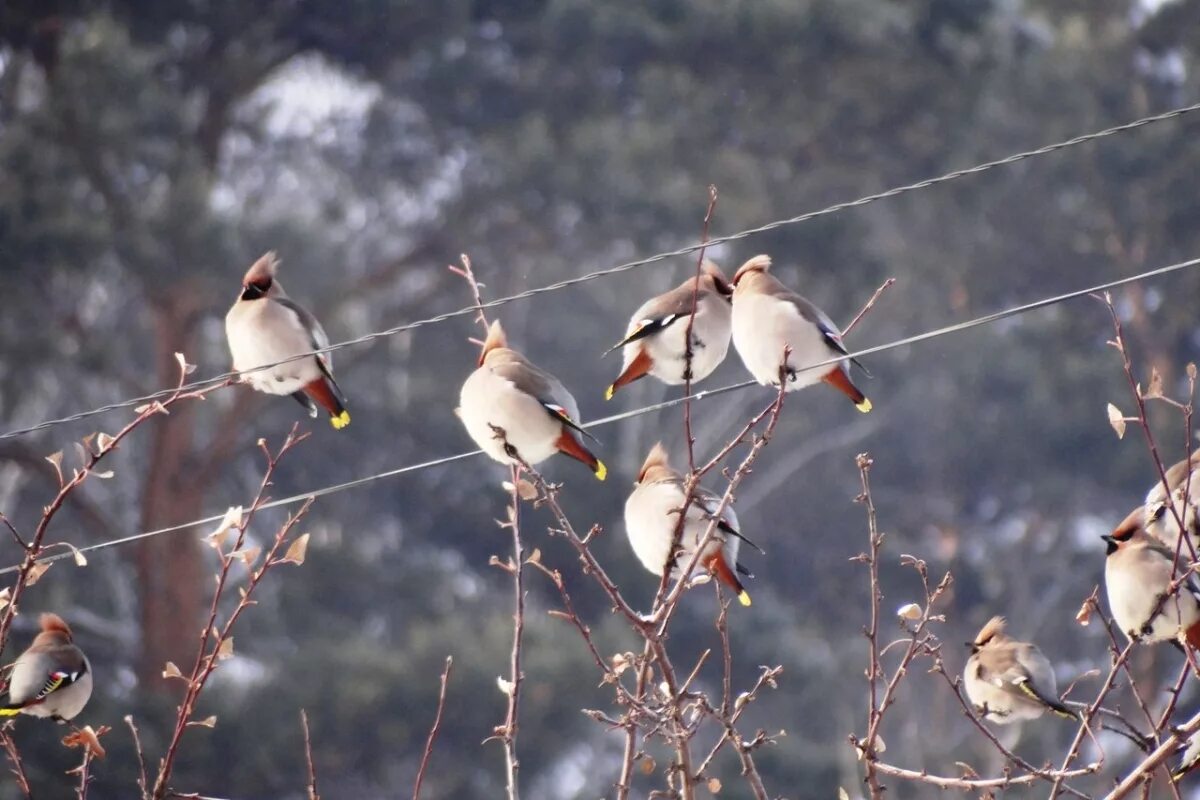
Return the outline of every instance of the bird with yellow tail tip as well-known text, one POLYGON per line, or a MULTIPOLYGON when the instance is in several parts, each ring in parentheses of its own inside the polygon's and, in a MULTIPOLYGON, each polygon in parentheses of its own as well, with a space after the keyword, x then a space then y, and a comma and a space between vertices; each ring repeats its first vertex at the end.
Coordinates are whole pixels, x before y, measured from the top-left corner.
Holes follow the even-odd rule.
MULTIPOLYGON (((650 451, 641 469, 634 489, 626 501, 624 515, 627 535, 636 557, 651 573, 661 577, 670 557, 679 515, 685 504, 685 486, 683 477, 671 467, 666 449, 658 442, 650 451)), ((733 591, 743 606, 751 606, 751 599, 739 576, 753 577, 737 560, 740 544, 744 542, 763 552, 740 533, 737 517, 728 503, 716 520, 716 526, 696 563, 697 572, 714 576, 733 591)), ((721 497, 698 486, 688 507, 680 540, 680 550, 672 564, 672 576, 678 580, 680 571, 689 564, 713 522, 721 497)))
POLYGON ((866 370, 856 359, 850 359, 839 330, 827 315, 805 298, 788 289, 770 273, 771 257, 759 254, 743 264, 733 277, 732 328, 733 343, 745 365, 759 384, 779 386, 781 369, 786 376, 786 390, 791 392, 823 381, 849 397, 859 411, 866 413, 872 410, 872 403, 853 382, 849 374, 848 361, 866 370), (847 357, 832 366, 812 367, 839 357, 847 357), (788 354, 786 363, 782 363, 785 350, 788 354))
POLYGON ((0 717, 22 714, 53 719, 61 723, 71 720, 82 711, 90 698, 93 686, 93 677, 89 661, 81 650, 74 643, 71 628, 56 614, 46 613, 39 618, 40 631, 29 648, 18 657, 13 665, 7 689, 7 696, 0 703, 0 717))
MULTIPOLYGON (((1200 530, 1198 508, 1200 504, 1200 453, 1194 453, 1189 460, 1182 460, 1165 471, 1166 484, 1157 479, 1146 495, 1144 503, 1144 524, 1146 531, 1173 551, 1177 546, 1180 530, 1179 523, 1181 519, 1193 542, 1200 541, 1200 530)), ((1189 549, 1184 544, 1183 553, 1189 549)))
POLYGON ((314 316, 287 296, 276 276, 279 261, 274 252, 268 252, 258 259, 245 274, 239 294, 225 321, 227 338, 235 371, 247 373, 241 379, 257 390, 272 395, 291 395, 316 418, 318 405, 328 413, 332 427, 339 430, 350 424, 350 416, 345 407, 345 398, 333 377, 330 354, 324 353, 288 360, 329 346, 328 337, 314 316), (268 364, 278 364, 270 368, 247 372, 268 364))
POLYGON ((483 344, 477 368, 466 380, 461 388, 459 415, 470 436, 485 453, 500 463, 535 465, 559 452, 586 464, 600 481, 606 479, 607 467, 582 443, 580 436, 596 441, 580 424, 577 402, 558 379, 534 365, 522 355, 508 346, 507 338, 499 321, 494 321, 483 344))
POLYGON ((651 375, 670 385, 685 384, 688 364, 686 335, 694 301, 695 313, 691 334, 691 381, 696 382, 709 376, 725 358, 729 347, 731 332, 731 288, 717 264, 705 259, 698 277, 694 276, 667 292, 650 299, 637 309, 630 320, 625 337, 603 355, 622 349, 623 359, 622 372, 606 391, 605 399, 610 400, 619 389, 647 375, 651 375))
POLYGON ((1059 701, 1053 667, 1037 646, 1016 640, 1006 633, 1006 619, 997 616, 990 619, 967 646, 971 651, 964 672, 964 687, 968 698, 985 719, 1002 724, 1039 718, 1047 710, 1067 719, 1078 719, 1078 715, 1059 701))

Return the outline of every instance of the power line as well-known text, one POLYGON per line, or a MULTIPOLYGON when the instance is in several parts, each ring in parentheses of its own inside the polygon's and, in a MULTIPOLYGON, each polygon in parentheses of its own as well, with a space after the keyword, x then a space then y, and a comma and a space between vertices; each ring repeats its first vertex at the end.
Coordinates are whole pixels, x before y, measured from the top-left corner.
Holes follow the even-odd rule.
MULTIPOLYGON (((1090 287, 1040 299, 1035 301, 868 348, 852 352, 847 356, 829 359, 803 368, 809 369, 836 364, 849 358, 858 358, 938 338, 1027 313, 1077 298, 1200 265, 1199 257, 1090 287)), ((369 484, 382 479, 444 465, 482 454, 481 449, 462 453, 409 465, 265 503, 258 508, 265 509, 287 506, 369 484)), ((594 420, 584 424, 584 428, 599 427, 679 405, 688 400, 701 400, 754 386, 757 382, 749 380, 668 400, 594 420)), ((40 558, 39 562, 51 562, 73 556, 75 552, 89 553, 221 521, 225 514, 218 514, 200 519, 78 548, 74 551, 40 558)), ((20 566, 15 565, 0 569, 0 575, 17 571, 20 566)))
POLYGON ((138 406, 168 397, 179 391, 187 392, 210 387, 234 378, 323 353, 328 353, 474 313, 481 308, 489 309, 581 284, 695 252, 703 248, 729 243, 784 227, 952 181, 1032 158, 1136 129, 1154 123, 1181 117, 1200 109, 1200 102, 1178 108, 998 159, 837 204, 796 216, 767 223, 763 225, 589 273, 486 302, 481 307, 470 306, 374 332, 242 372, 231 371, 184 385, 181 389, 167 389, 3 433, 0 440, 18 437, 111 411, 138 406))

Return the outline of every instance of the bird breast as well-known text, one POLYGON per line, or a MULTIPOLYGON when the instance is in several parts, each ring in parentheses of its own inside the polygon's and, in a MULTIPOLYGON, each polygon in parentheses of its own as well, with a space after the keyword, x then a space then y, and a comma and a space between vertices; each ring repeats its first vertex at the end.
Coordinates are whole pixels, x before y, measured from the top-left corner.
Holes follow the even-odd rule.
MULTIPOLYGON (((648 571, 660 577, 669 556, 679 512, 684 503, 684 496, 679 484, 672 482, 660 482, 638 486, 627 500, 625 511, 626 530, 634 553, 648 571)), ((675 563, 686 565, 708 529, 710 521, 697 499, 688 508, 687 518, 681 538, 682 552, 675 563)), ((736 561, 738 546, 737 539, 716 530, 697 566, 699 571, 703 571, 703 561, 714 552, 724 548, 726 561, 732 568, 736 561)), ((736 519, 728 508, 723 516, 736 529, 736 519)))
MULTIPOLYGON (((313 349, 311 338, 293 311, 267 299, 236 303, 226 316, 226 332, 235 371, 242 371, 277 362, 309 352, 313 349)), ((312 381, 323 376, 315 356, 248 374, 244 379, 256 389, 270 394, 287 395, 296 392, 312 381)))
MULTIPOLYGON (((1151 551, 1139 550, 1124 554, 1126 561, 1118 561, 1115 555, 1108 558, 1106 565, 1106 587, 1111 613, 1123 633, 1143 636, 1143 630, 1158 604, 1159 595, 1167 588, 1171 579, 1171 562, 1151 551)), ((1185 587, 1174 597, 1167 601, 1152 623, 1148 641, 1159 642, 1175 638, 1181 630, 1186 630, 1200 620, 1200 603, 1185 587)))
POLYGON ((817 383, 833 368, 829 366, 814 369, 801 369, 807 366, 826 361, 840 354, 831 347, 817 326, 804 318, 792 303, 762 294, 735 295, 732 312, 732 339, 741 359, 756 380, 763 385, 777 384, 780 367, 785 346, 789 347, 788 368, 797 370, 794 381, 788 385, 790 391, 817 383))
MULTIPOLYGON (((722 362, 727 354, 731 336, 731 310, 728 303, 709 293, 698 296, 696 313, 692 328, 692 363, 693 381, 702 380, 710 375, 722 362)), ((689 319, 684 314, 660 332, 625 346, 623 350, 623 370, 628 368, 641 350, 645 350, 652 362, 650 374, 667 384, 674 385, 684 384, 687 359, 685 343, 689 319)), ((646 316, 640 311, 631 320, 628 333, 632 333, 646 316)))
MULTIPOLYGON (((505 451, 504 442, 496 436, 493 426, 504 431, 505 439, 528 464, 535 465, 557 452, 556 442, 563 431, 563 424, 552 417, 541 403, 531 395, 518 389, 512 382, 496 374, 486 364, 474 371, 463 385, 460 396, 461 418, 470 436, 481 449, 496 461, 507 464, 516 463, 505 451)), ((571 412, 574 405, 573 401, 565 405, 571 412)))

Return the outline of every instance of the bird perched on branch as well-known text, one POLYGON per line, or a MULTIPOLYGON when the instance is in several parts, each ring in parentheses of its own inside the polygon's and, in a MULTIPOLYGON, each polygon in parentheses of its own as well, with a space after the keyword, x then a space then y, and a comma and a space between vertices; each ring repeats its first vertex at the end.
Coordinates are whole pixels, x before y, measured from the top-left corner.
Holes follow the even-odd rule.
POLYGON ((1142 524, 1143 508, 1138 507, 1110 534, 1102 537, 1107 543, 1105 582, 1111 612, 1120 629, 1131 639, 1140 639, 1151 643, 1171 641, 1182 647, 1182 641, 1194 648, 1200 647, 1200 590, 1188 576, 1169 597, 1172 581, 1187 574, 1188 567, 1182 563, 1176 565, 1174 552, 1148 534, 1142 524))
POLYGON ((1183 751, 1178 765, 1172 772, 1172 779, 1177 782, 1194 769, 1200 762, 1200 733, 1194 733, 1181 748, 1183 751))
POLYGON ((1005 632, 1006 620, 1000 616, 994 616, 982 627, 973 641, 966 644, 972 650, 964 671, 964 687, 969 700, 986 720, 1002 724, 1039 718, 1047 709, 1063 717, 1075 719, 1077 715, 1059 701, 1052 665, 1036 645, 1015 640, 1005 632))
POLYGON ((38 717, 49 717, 59 722, 71 720, 82 711, 91 696, 93 685, 93 677, 89 661, 81 650, 74 644, 71 629, 60 616, 46 612, 39 619, 40 631, 29 648, 18 657, 13 665, 6 697, 0 708, 0 717, 22 714, 38 717))
MULTIPOLYGON (((788 289, 769 273, 771 258, 765 255, 758 255, 743 264, 733 277, 732 339, 742 361, 759 384, 779 386, 781 366, 786 374, 787 391, 793 391, 823 381, 848 396, 861 412, 870 412, 872 404, 851 380, 847 360, 817 368, 811 366, 848 355, 839 330, 826 314, 806 299, 788 289), (786 347, 788 351, 786 365, 783 360, 786 347)), ((850 359, 858 366, 866 371, 856 359, 850 359)))
MULTIPOLYGON (((1200 453, 1196 453, 1188 460, 1183 460, 1175 464, 1165 472, 1169 493, 1162 481, 1157 481, 1147 493, 1144 504, 1144 522, 1147 532, 1175 552, 1180 530, 1176 514, 1183 520, 1184 526, 1191 536, 1193 544, 1197 544, 1197 505, 1200 500, 1200 453)), ((1190 549, 1185 545, 1182 552, 1190 555, 1190 549)))
POLYGON ((514 454, 531 466, 543 461, 556 453, 562 453, 586 464, 601 481, 607 474, 606 466, 581 443, 580 436, 596 440, 580 426, 577 402, 555 377, 538 368, 522 355, 509 347, 502 327, 498 320, 491 324, 478 361, 478 368, 467 378, 461 390, 459 415, 469 434, 479 447, 494 460, 507 464, 518 464, 514 454))
POLYGON ((698 278, 694 276, 673 289, 649 300, 639 307, 630 320, 625 338, 604 354, 623 348, 622 372, 606 391, 605 399, 611 399, 617 390, 649 374, 670 385, 685 384, 688 368, 686 333, 694 302, 695 310, 691 339, 691 380, 695 382, 708 377, 725 358, 730 343, 732 288, 717 265, 705 259, 698 278))
MULTIPOLYGON (((667 452, 661 443, 656 443, 649 453, 641 469, 634 490, 626 501, 624 514, 627 534, 635 554, 648 571, 661 577, 670 556, 675 533, 686 500, 684 478, 671 468, 667 452)), ((745 541, 756 549, 762 550, 741 535, 735 513, 727 504, 717 519, 715 529, 696 564, 697 571, 713 575, 735 593, 742 605, 751 606, 751 600, 738 575, 753 577, 737 560, 740 542, 745 541)), ((721 497, 697 486, 688 506, 679 544, 680 550, 672 563, 672 576, 678 579, 679 571, 688 565, 715 518, 721 497)))
MULTIPOLYGON (((245 274, 239 296, 226 316, 226 332, 235 370, 241 372, 306 354, 329 345, 328 337, 314 316, 287 296, 276 277, 279 261, 274 252, 268 252, 256 261, 245 274)), ((307 356, 243 375, 242 380, 261 392, 276 395, 290 395, 308 409, 310 416, 317 417, 319 405, 329 414, 332 426, 339 430, 350 423, 350 416, 345 407, 345 398, 333 377, 329 353, 307 356)))

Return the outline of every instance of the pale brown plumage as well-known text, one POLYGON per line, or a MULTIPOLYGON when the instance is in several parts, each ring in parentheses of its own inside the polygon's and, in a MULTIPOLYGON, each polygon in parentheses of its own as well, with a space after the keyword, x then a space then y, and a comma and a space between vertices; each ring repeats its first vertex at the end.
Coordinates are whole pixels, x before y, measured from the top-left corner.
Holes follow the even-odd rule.
POLYGON ((988 720, 999 723, 1008 723, 1039 718, 1047 709, 1061 716, 1075 718, 1075 714, 1058 699, 1055 677, 1050 663, 1035 645, 1015 640, 1006 633, 1006 620, 996 615, 984 625, 969 646, 972 650, 964 671, 964 688, 973 705, 988 720))
POLYGON ((49 717, 61 722, 74 718, 88 702, 93 688, 93 678, 90 665, 85 655, 74 643, 71 629, 59 615, 45 613, 39 619, 40 631, 29 648, 20 655, 14 663, 7 689, 7 698, 0 708, 0 716, 23 714, 39 717, 49 717))

